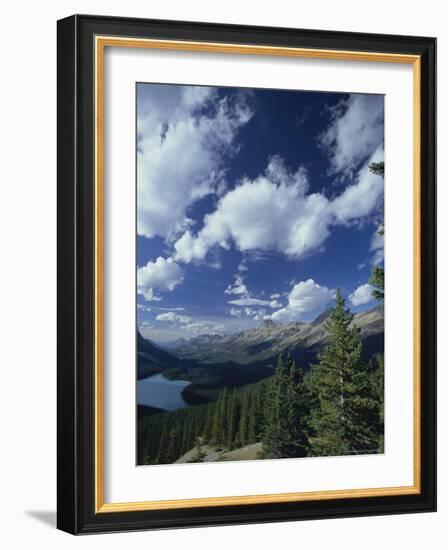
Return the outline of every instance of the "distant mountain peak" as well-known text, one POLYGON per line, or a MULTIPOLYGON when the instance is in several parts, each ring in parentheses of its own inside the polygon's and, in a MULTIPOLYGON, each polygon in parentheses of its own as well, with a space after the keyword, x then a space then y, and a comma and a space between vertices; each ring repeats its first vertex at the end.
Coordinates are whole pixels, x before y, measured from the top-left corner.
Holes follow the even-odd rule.
POLYGON ((313 325, 316 325, 321 323, 325 321, 330 315, 332 311, 332 309, 330 308, 326 310, 318 315, 312 322, 313 325))
MULTIPOLYGON (((155 345, 139 335, 138 344, 139 359, 143 367, 145 362, 157 367, 159 371, 174 366, 208 365, 212 364, 221 365, 244 365, 263 366, 276 364, 277 358, 282 353, 289 353, 305 369, 328 341, 328 331, 324 322, 331 313, 331 308, 318 315, 312 322, 304 321, 295 321, 284 323, 267 319, 259 322, 257 326, 229 335, 210 334, 200 335, 188 340, 180 339, 171 343, 168 352, 159 345, 155 345)), ((384 349, 384 327, 383 306, 377 306, 372 309, 355 315, 352 323, 360 329, 360 334, 363 341, 363 353, 368 358, 384 349)), ((164 341, 164 348, 168 347, 164 341)))

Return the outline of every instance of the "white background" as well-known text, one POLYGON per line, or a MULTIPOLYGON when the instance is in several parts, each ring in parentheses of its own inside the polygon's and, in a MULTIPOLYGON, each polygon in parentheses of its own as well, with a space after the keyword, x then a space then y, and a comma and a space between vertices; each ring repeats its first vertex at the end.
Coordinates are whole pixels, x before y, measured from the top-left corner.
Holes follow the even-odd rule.
POLYGON ((105 153, 106 193, 105 314, 105 501, 109 503, 195 498, 413 485, 413 435, 412 431, 413 391, 413 279, 410 275, 413 267, 413 173, 413 74, 411 65, 285 58, 244 56, 205 54, 122 48, 106 50, 105 74, 106 146, 105 153), (394 184, 385 186, 385 223, 388 229, 385 239, 386 286, 388 290, 385 303, 385 455, 330 457, 285 460, 280 464, 276 461, 247 461, 219 463, 135 467, 135 371, 125 367, 135 363, 135 248, 128 245, 135 239, 135 196, 133 183, 135 176, 135 81, 149 81, 301 89, 385 93, 385 136, 388 181, 394 184))
MULTIPOLYGON (((393 3, 381 0, 369 5, 350 0, 301 3, 282 0, 266 4, 228 0, 224 2, 168 0, 158 3, 89 0, 85 2, 34 3, 17 1, 3 8, 0 42, 2 76, 0 89, 1 173, 0 229, 2 261, 0 293, 2 381, 0 385, 1 450, 0 459, 0 539, 6 548, 22 548, 30 545, 48 548, 120 548, 124 545, 150 545, 162 549, 178 546, 184 549, 243 547, 249 543, 263 550, 283 543, 292 547, 379 549, 398 546, 413 550, 425 546, 437 549, 446 548, 446 528, 448 517, 448 444, 445 436, 448 418, 448 401, 441 398, 439 406, 439 513, 429 514, 201 529, 74 538, 54 530, 55 490, 55 345, 56 221, 55 217, 56 85, 56 20, 74 12, 234 23, 439 36, 439 152, 448 149, 446 98, 448 94, 448 40, 442 2, 434 0, 393 3)), ((439 302, 441 343, 448 327, 443 313, 448 307, 446 287, 444 281, 448 280, 447 246, 440 237, 439 256, 439 302)), ((446 185, 448 169, 441 161, 439 171, 439 235, 448 234, 448 195, 446 185)), ((446 349, 439 349, 439 388, 446 388, 448 382, 446 349)))

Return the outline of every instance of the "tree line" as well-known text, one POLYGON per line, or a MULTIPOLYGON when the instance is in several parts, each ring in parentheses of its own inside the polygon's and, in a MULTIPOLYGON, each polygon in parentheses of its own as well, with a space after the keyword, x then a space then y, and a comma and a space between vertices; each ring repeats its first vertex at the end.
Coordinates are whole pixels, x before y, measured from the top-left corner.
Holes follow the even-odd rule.
POLYGON ((382 355, 365 362, 362 358, 362 346, 359 329, 353 325, 353 315, 345 306, 344 300, 338 290, 335 306, 327 320, 328 342, 307 374, 289 356, 279 357, 274 376, 259 383, 236 389, 224 388, 215 403, 182 409, 169 413, 160 413, 140 419, 138 434, 139 464, 155 464, 172 463, 192 448, 197 450, 190 461, 199 463, 205 457, 204 445, 220 450, 230 450, 258 442, 262 443, 260 458, 278 458, 376 453, 383 452, 384 412, 384 368, 382 355))
MULTIPOLYGON (((380 301, 384 301, 385 292, 384 289, 384 266, 374 265, 372 268, 371 275, 368 282, 372 285, 372 297, 380 301)), ((369 165, 369 169, 372 174, 382 177, 384 180, 385 168, 384 160, 380 162, 373 162, 369 165)), ((380 237, 384 237, 384 220, 378 224, 377 233, 380 237)))
POLYGON ((138 432, 138 464, 160 464, 171 463, 193 448, 197 446, 197 461, 201 461, 201 448, 204 443, 219 450, 230 450, 260 441, 263 432, 264 406, 270 380, 269 379, 241 388, 223 388, 216 402, 208 404, 184 408, 171 412, 155 414, 139 419, 138 432))
POLYGON ((268 400, 263 441, 263 451, 266 458, 340 455, 377 453, 383 451, 384 413, 384 368, 382 355, 366 362, 362 358, 362 346, 359 329, 353 325, 353 315, 345 306, 344 300, 338 290, 335 306, 325 325, 330 338, 306 377, 291 358, 280 359, 271 386, 271 394, 268 400))

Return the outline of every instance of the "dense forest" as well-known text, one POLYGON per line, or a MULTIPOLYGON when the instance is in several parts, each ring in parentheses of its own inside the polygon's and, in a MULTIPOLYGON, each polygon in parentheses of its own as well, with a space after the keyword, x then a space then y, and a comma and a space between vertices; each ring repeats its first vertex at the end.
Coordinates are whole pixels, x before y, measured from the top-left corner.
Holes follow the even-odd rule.
POLYGON ((138 464, 161 464, 172 463, 194 448, 190 462, 202 462, 206 456, 205 447, 221 450, 229 450, 260 442, 261 446, 258 458, 278 458, 378 453, 383 452, 384 415, 384 373, 383 358, 380 354, 366 362, 363 358, 359 329, 353 324, 353 315, 345 306, 344 300, 338 290, 335 306, 326 322, 329 338, 328 343, 318 355, 315 364, 305 373, 290 356, 279 356, 274 375, 262 381, 237 388, 223 388, 215 402, 167 412, 147 409, 147 415, 139 415, 138 434, 138 464))

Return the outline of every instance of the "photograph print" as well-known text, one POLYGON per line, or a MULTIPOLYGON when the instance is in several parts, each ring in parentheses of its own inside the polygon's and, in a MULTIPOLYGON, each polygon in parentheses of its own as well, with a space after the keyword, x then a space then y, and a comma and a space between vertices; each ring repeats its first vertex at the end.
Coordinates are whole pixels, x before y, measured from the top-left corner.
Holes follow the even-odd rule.
POLYGON ((137 365, 136 369, 137 465, 150 465, 378 454, 384 453, 384 303, 384 95, 199 86, 191 85, 138 83, 136 87, 136 176, 137 196, 136 275, 137 365))

